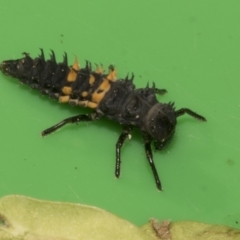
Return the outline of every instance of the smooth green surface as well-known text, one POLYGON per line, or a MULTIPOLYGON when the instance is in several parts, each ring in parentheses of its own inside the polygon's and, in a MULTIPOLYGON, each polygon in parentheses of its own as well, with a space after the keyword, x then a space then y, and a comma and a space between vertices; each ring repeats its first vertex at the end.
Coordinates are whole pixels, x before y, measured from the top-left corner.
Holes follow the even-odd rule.
POLYGON ((144 87, 148 81, 154 81, 158 87, 168 89, 168 94, 158 99, 164 102, 175 101, 177 108, 187 107, 205 116, 209 122, 203 124, 186 115, 180 119, 174 140, 164 152, 158 152, 153 155, 164 187, 164 192, 157 191, 150 168, 146 160, 141 138, 138 133, 134 132, 131 140, 125 144, 122 153, 122 171, 121 178, 117 180, 114 176, 115 154, 115 144, 121 131, 119 125, 106 120, 92 123, 67 126, 57 133, 45 138, 39 136, 42 130, 67 117, 86 111, 53 102, 25 86, 20 85, 16 81, 0 74, 0 107, 1 111, 0 126, 1 142, 0 195, 13 194, 21 194, 48 200, 70 201, 94 205, 108 210, 140 226, 150 218, 178 220, 193 220, 211 223, 220 223, 240 228, 240 158, 239 141, 240 99, 239 95, 240 83, 240 29, 239 0, 225 1, 198 1, 194 0, 170 1, 157 0, 153 1, 68 1, 27 1, 1 2, 0 13, 1 36, 0 41, 0 61, 21 57, 22 52, 28 52, 37 57, 39 47, 44 48, 46 56, 52 48, 60 61, 64 50, 69 54, 69 65, 73 63, 75 53, 84 65, 85 59, 106 65, 112 63, 117 66, 119 77, 124 77, 129 72, 135 72, 135 83, 137 87, 144 87))

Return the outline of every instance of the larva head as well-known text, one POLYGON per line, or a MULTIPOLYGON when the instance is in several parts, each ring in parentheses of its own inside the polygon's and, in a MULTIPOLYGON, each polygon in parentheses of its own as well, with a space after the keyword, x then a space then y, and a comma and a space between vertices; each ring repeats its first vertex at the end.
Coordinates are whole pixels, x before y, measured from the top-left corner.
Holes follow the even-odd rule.
POLYGON ((157 103, 150 109, 146 117, 145 123, 145 127, 147 131, 148 134, 153 138, 155 147, 156 150, 160 150, 165 147, 168 142, 169 144, 169 142, 173 136, 175 131, 176 121, 176 116, 175 111, 173 105, 175 104, 171 103, 167 104, 157 103))

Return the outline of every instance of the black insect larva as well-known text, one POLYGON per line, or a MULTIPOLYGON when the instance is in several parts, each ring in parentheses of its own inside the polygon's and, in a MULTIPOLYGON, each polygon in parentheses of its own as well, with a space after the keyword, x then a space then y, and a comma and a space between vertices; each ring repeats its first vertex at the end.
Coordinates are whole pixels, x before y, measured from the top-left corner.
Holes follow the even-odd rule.
POLYGON ((120 177, 120 151, 123 144, 130 134, 133 128, 137 128, 142 133, 147 158, 152 170, 158 190, 162 190, 162 186, 155 167, 152 155, 151 144, 153 143, 156 150, 162 150, 174 135, 177 117, 186 113, 195 118, 202 121, 207 121, 204 117, 186 108, 175 110, 173 103, 161 103, 157 101, 156 94, 163 94, 167 91, 164 89, 156 89, 154 83, 152 87, 147 86, 146 88, 136 89, 133 83, 133 75, 124 79, 116 79, 116 69, 110 65, 108 74, 104 74, 102 67, 97 66, 93 72, 90 62, 86 62, 86 66, 80 69, 77 59, 73 65, 68 68, 66 52, 62 63, 57 63, 53 50, 49 60, 45 60, 42 48, 41 53, 38 58, 32 59, 27 53, 23 53, 25 57, 15 60, 10 60, 2 62, 0 66, 0 70, 5 74, 18 79, 23 83, 28 85, 34 89, 38 89, 41 93, 61 102, 68 102, 69 104, 76 105, 93 109, 93 112, 89 114, 82 114, 68 118, 42 132, 42 136, 48 135, 68 123, 77 123, 83 121, 89 121, 98 120, 104 116, 120 123, 123 127, 122 132, 116 144, 116 164, 115 173, 116 177, 120 177))

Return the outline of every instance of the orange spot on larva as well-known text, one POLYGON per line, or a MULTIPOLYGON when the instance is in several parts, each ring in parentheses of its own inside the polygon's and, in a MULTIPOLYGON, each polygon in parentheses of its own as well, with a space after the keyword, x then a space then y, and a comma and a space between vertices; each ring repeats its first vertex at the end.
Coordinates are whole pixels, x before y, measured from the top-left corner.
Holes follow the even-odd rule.
POLYGON ((95 81, 95 77, 91 74, 90 73, 89 84, 92 85, 95 81))
POLYGON ((68 102, 70 98, 69 96, 60 96, 59 98, 59 102, 62 103, 64 102, 68 102))
POLYGON ((62 93, 64 93, 66 95, 70 95, 72 92, 72 88, 70 87, 66 87, 66 86, 62 88, 62 93))
POLYGON ((109 69, 109 73, 106 78, 111 81, 116 81, 117 77, 117 75, 116 68, 115 68, 112 66, 110 66, 109 69))

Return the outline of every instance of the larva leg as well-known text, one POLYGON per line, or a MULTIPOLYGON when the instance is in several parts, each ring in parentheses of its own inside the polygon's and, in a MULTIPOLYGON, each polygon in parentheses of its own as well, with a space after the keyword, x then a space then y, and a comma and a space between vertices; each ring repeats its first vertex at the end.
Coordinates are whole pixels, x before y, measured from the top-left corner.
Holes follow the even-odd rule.
POLYGON ((162 186, 159 178, 158 173, 155 166, 153 159, 151 147, 151 139, 148 138, 150 137, 144 136, 145 148, 146 155, 151 168, 154 176, 156 185, 159 190, 162 191, 162 186))
POLYGON ((45 130, 40 134, 43 136, 45 136, 50 134, 54 132, 59 129, 65 125, 69 123, 74 123, 90 121, 98 120, 100 118, 98 114, 96 113, 92 113, 90 114, 83 114, 75 116, 65 119, 64 120, 49 128, 45 130))
POLYGON ((178 117, 185 114, 185 113, 195 118, 196 119, 200 120, 201 121, 206 121, 206 118, 198 114, 187 108, 182 108, 176 111, 175 112, 177 117, 178 117))
POLYGON ((117 143, 116 144, 116 160, 115 175, 117 178, 120 176, 120 172, 121 156, 121 148, 126 139, 128 138, 130 133, 131 133, 132 129, 132 127, 130 126, 125 126, 121 134, 118 139, 117 143))

